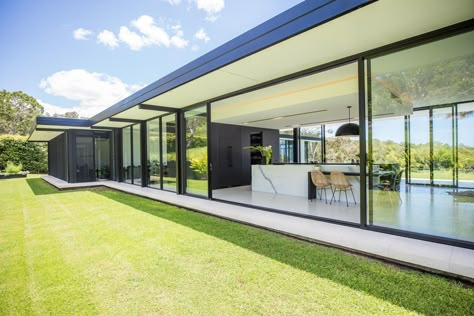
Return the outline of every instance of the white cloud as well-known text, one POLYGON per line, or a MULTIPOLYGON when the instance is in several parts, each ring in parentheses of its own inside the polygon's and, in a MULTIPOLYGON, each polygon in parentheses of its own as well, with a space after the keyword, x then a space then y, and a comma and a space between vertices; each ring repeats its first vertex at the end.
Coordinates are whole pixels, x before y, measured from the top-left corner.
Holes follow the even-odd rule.
POLYGON ((142 47, 146 45, 145 41, 143 37, 134 32, 129 30, 127 26, 122 26, 121 28, 120 26, 120 31, 118 36, 121 41, 127 44, 130 48, 131 49, 137 51, 141 49, 142 47))
POLYGON ((83 69, 72 69, 74 70, 60 71, 55 73, 40 82, 40 87, 47 93, 56 96, 61 96, 73 101, 77 101, 80 105, 69 108, 63 108, 47 104, 48 107, 45 106, 45 112, 56 113, 62 113, 59 111, 76 111, 82 116, 89 117, 98 113, 108 107, 125 98, 142 88, 144 85, 131 84, 127 84, 123 82, 118 78, 103 73, 89 72, 83 69))
POLYGON ((225 6, 224 1, 225 0, 194 0, 198 9, 203 10, 207 13, 210 14, 216 14, 220 12, 224 7, 225 6))
POLYGON ((104 30, 98 34, 97 38, 98 42, 113 49, 119 46, 119 42, 117 38, 114 33, 108 30, 104 30))
POLYGON ((91 35, 92 35, 92 31, 86 29, 80 28, 79 28, 73 31, 73 37, 77 40, 89 40, 91 35))
POLYGON ((140 50, 144 47, 154 45, 168 47, 173 46, 179 48, 183 48, 188 45, 189 41, 184 39, 184 33, 181 28, 180 24, 169 27, 175 33, 171 36, 164 28, 157 26, 153 18, 147 15, 141 15, 138 19, 131 21, 131 26, 139 32, 132 31, 126 26, 121 26, 118 38, 132 49, 136 51, 140 50))
POLYGON ((224 0, 193 0, 193 1, 198 9, 201 10, 205 11, 207 13, 206 20, 211 22, 215 22, 219 17, 218 13, 223 10, 225 5, 224 0))
POLYGON ((169 4, 175 6, 173 5, 178 5, 183 1, 181 0, 163 0, 165 1, 169 3, 169 4))
POLYGON ((201 28, 195 33, 194 37, 197 39, 204 41, 206 43, 210 41, 210 38, 206 33, 203 28, 201 28))

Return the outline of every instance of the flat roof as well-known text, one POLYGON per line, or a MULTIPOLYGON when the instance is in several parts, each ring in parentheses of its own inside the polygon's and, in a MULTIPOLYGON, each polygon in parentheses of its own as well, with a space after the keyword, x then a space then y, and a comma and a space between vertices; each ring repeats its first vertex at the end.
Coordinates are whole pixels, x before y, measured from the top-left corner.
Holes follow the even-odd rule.
POLYGON ((97 114, 88 120, 91 127, 119 128, 129 125, 126 120, 145 120, 195 104, 207 101, 283 77, 301 71, 353 56, 389 44, 472 19, 474 10, 474 2, 470 0, 396 0, 314 0, 303 2, 248 31, 171 73, 97 114))

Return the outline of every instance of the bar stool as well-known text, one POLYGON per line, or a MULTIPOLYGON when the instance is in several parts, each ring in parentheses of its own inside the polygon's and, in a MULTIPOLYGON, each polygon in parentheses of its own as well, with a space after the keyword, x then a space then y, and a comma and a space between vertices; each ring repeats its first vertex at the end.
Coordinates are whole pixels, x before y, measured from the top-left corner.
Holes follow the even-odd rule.
POLYGON ((331 199, 330 204, 332 204, 333 198, 335 202, 335 194, 338 189, 339 191, 339 202, 340 200, 341 192, 343 191, 345 192, 346 200, 347 207, 349 207, 347 195, 347 190, 351 189, 350 190, 353 196, 354 202, 356 205, 355 197, 353 192, 352 187, 344 173, 336 171, 332 171, 330 175, 330 181, 334 189, 333 190, 333 194, 331 199))
POLYGON ((326 189, 329 188, 332 190, 331 184, 327 179, 325 175, 320 171, 319 170, 315 170, 311 172, 311 179, 316 188, 316 200, 317 198, 317 193, 318 187, 320 190, 320 200, 322 200, 322 190, 324 189, 326 205, 327 203, 327 196, 326 189))

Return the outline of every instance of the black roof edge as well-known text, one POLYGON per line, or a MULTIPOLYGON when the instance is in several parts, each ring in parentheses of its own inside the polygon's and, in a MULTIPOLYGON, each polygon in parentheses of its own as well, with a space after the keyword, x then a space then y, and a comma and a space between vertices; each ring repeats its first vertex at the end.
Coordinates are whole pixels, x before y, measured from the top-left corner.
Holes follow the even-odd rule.
POLYGON ((229 64, 312 28, 378 0, 307 0, 281 13, 209 52, 174 71, 97 114, 90 119, 94 124, 143 102, 225 66, 229 64))

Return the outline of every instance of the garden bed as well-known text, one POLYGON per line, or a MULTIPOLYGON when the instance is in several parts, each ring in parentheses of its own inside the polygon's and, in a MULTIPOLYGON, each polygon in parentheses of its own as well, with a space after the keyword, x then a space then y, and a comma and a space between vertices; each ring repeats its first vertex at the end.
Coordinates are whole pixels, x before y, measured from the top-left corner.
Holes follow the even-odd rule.
POLYGON ((17 174, 0 174, 0 179, 4 179, 21 178, 25 178, 27 177, 27 173, 21 173, 17 174))

